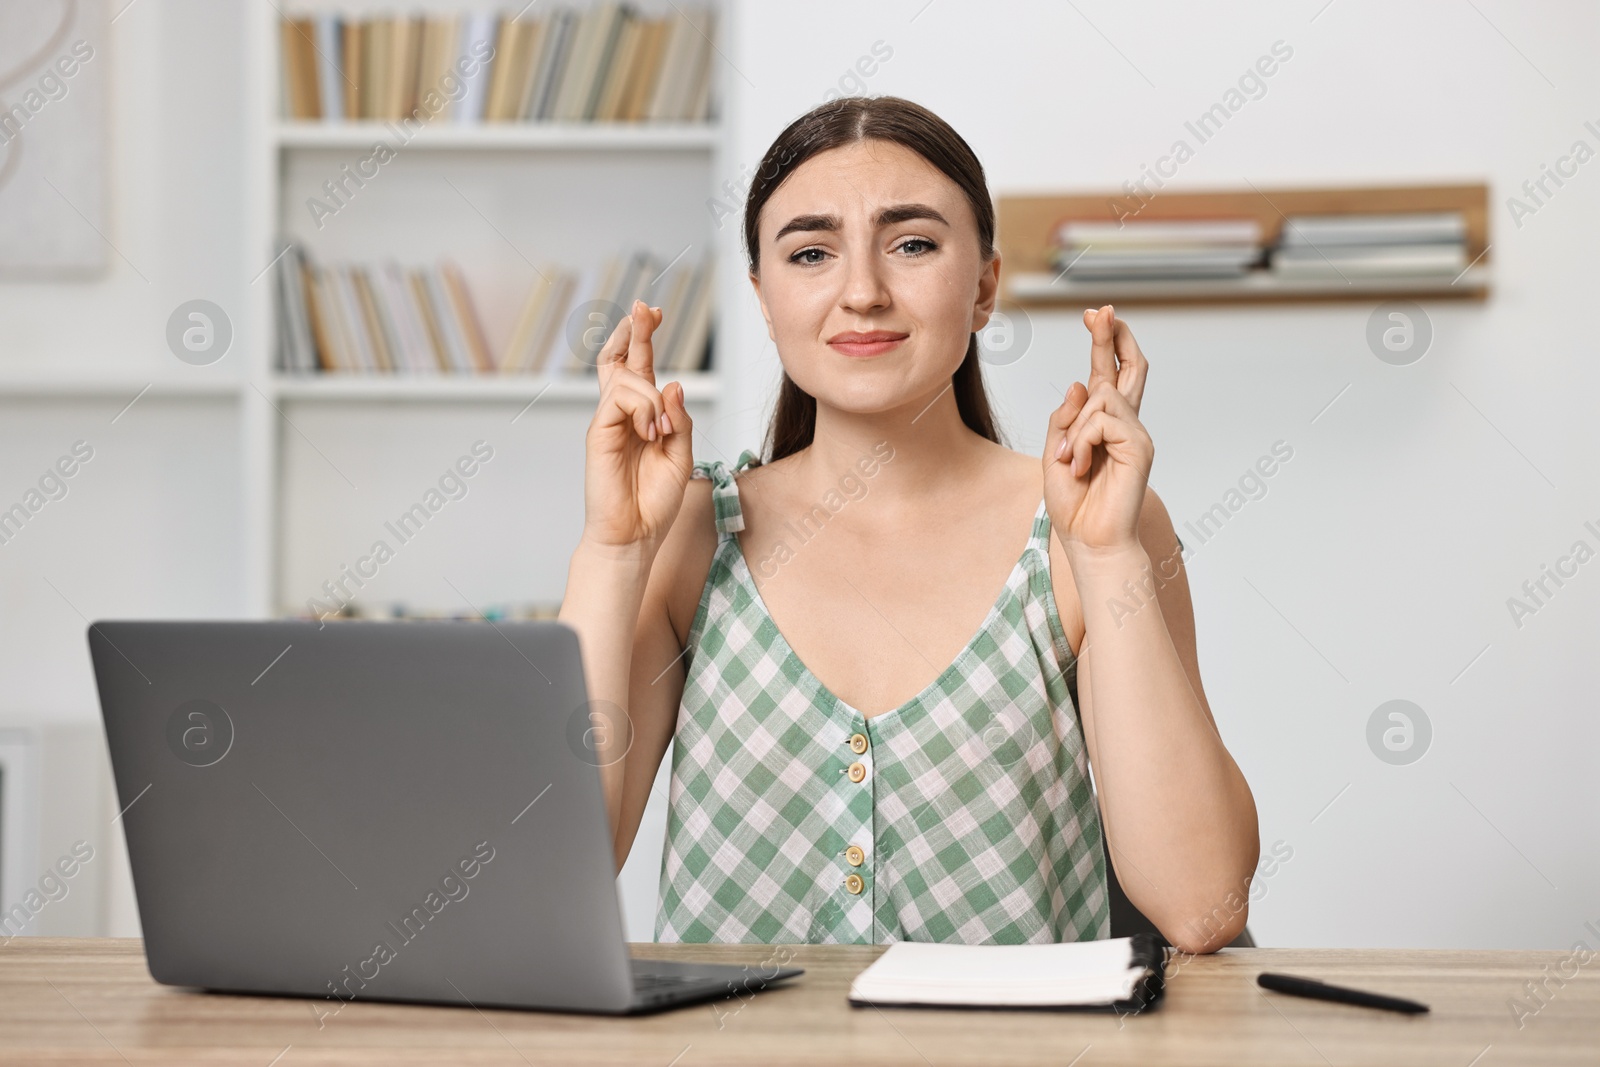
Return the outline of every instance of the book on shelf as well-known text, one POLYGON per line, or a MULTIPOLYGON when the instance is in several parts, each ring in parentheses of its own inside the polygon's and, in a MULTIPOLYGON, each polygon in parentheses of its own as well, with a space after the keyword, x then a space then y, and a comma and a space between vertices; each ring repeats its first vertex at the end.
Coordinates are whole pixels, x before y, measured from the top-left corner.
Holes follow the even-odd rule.
MULTIPOLYGON (((380 303, 395 341, 396 367, 411 373, 436 373, 440 369, 426 324, 410 297, 411 283, 400 265, 390 262, 373 273, 382 294, 380 303)), ((303 369, 315 370, 314 364, 303 369)))
MULTIPOLYGON (((367 115, 367 105, 363 98, 361 73, 365 66, 364 27, 360 19, 341 23, 340 39, 342 48, 344 89, 343 94, 344 118, 348 120, 359 120, 367 115)), ((330 112, 319 116, 311 116, 329 119, 335 118, 330 112)))
MULTIPOLYGON (((492 50, 499 31, 500 19, 496 13, 476 12, 463 16, 460 42, 462 46, 453 72, 460 74, 463 63, 467 72, 461 75, 463 90, 448 113, 456 122, 471 123, 483 120, 486 114, 493 64, 492 50)), ((428 88, 448 92, 448 85, 428 88)), ((404 116, 381 116, 389 118, 399 118, 404 116)))
POLYGON ((438 119, 460 123, 530 121, 583 122, 706 122, 712 115, 711 88, 717 15, 711 7, 675 5, 663 15, 646 15, 629 3, 606 0, 584 9, 561 8, 511 17, 489 10, 450 14, 344 16, 334 13, 283 17, 279 25, 284 117, 297 121, 438 119))
POLYGON ((495 48, 495 60, 490 71, 484 117, 488 121, 504 121, 520 116, 525 85, 532 73, 532 50, 537 44, 537 36, 542 27, 538 21, 504 20, 499 25, 495 48))
POLYGON ((417 106, 417 74, 419 69, 421 36, 421 18, 405 18, 392 21, 388 67, 384 84, 388 92, 385 98, 384 112, 392 117, 413 113, 417 106))
POLYGON ((362 118, 382 116, 386 98, 380 83, 387 64, 388 48, 388 20, 370 19, 360 23, 360 37, 363 59, 363 65, 350 72, 359 84, 359 96, 362 118))
MULTIPOLYGON (((657 372, 681 373, 708 369, 710 357, 710 306, 713 296, 712 274, 703 264, 675 263, 665 266, 649 253, 635 252, 569 275, 562 290, 573 294, 566 302, 550 301, 539 311, 548 321, 528 328, 530 335, 540 338, 545 347, 527 358, 533 371, 544 370, 554 351, 561 351, 559 370, 572 373, 597 373, 597 353, 619 318, 628 313, 635 299, 663 308, 663 322, 651 342, 657 372)), ((537 286, 530 305, 541 296, 537 286)))
POLYGON ((654 87, 659 77, 666 36, 672 23, 665 19, 642 20, 638 26, 633 65, 626 77, 617 105, 616 119, 620 121, 643 121, 649 106, 654 87))
POLYGON ((671 20, 671 25, 663 45, 663 55, 656 88, 648 107, 647 115, 651 121, 666 121, 703 108, 702 74, 709 74, 711 48, 710 39, 715 30, 715 14, 710 8, 678 9, 671 20))
POLYGON ((1399 245, 1464 243, 1467 235, 1464 215, 1458 211, 1379 214, 1318 215, 1295 215, 1286 217, 1279 243, 1281 248, 1340 245, 1399 245))
POLYGON ((337 15, 327 12, 314 15, 315 72, 318 95, 318 109, 315 115, 302 116, 308 118, 323 116, 342 118, 345 112, 345 77, 340 61, 343 55, 341 23, 337 15))
POLYGON ((495 371, 496 366, 475 307, 467 291, 465 281, 457 267, 447 261, 440 265, 439 278, 446 296, 451 320, 458 325, 469 368, 481 372, 495 371))
POLYGON ((566 307, 570 302, 573 285, 571 276, 551 268, 540 273, 521 309, 505 349, 500 369, 508 373, 530 373, 542 370, 543 354, 549 351, 557 321, 548 309, 554 306, 566 307))
POLYGON ((1261 223, 1251 218, 1116 221, 1069 219, 1057 225, 1050 260, 1055 269, 1069 276, 1092 279, 1225 277, 1243 275, 1262 257, 1261 223))
POLYGON ((578 18, 570 54, 553 107, 552 118, 559 121, 581 121, 593 118, 592 103, 597 84, 613 46, 623 12, 620 4, 606 1, 586 10, 578 18))
POLYGON ((624 10, 617 33, 617 37, 610 63, 618 75, 604 79, 595 103, 592 116, 595 121, 617 121, 621 116, 621 103, 637 70, 638 52, 645 22, 634 13, 624 10))
POLYGON ((548 119, 554 97, 563 74, 576 19, 576 12, 557 8, 545 21, 538 54, 534 61, 531 84, 520 118, 531 121, 548 119))
POLYGON ((448 336, 437 315, 437 304, 422 271, 406 271, 404 279, 406 283, 398 298, 406 301, 409 312, 421 326, 422 334, 427 343, 425 353, 433 371, 448 371, 456 369, 457 363, 448 345, 448 336))
POLYGON ((1095 246, 1103 248, 1215 246, 1259 246, 1263 236, 1260 223, 1252 218, 1109 221, 1103 220, 1069 219, 1058 225, 1054 242, 1061 247, 1082 247, 1095 246))
POLYGON ((309 277, 299 247, 291 245, 279 259, 276 266, 278 290, 280 364, 284 370, 307 371, 314 370, 316 348, 309 308, 309 277))
POLYGON ((285 110, 289 117, 299 120, 316 119, 322 113, 315 42, 316 25, 313 19, 308 17, 285 18, 280 20, 280 43, 283 60, 283 81, 285 110))
POLYGON ((365 270, 352 270, 349 276, 355 312, 366 347, 366 353, 372 367, 382 371, 393 371, 395 367, 395 354, 391 346, 391 340, 384 327, 385 316, 381 317, 374 299, 369 277, 365 270))
POLYGON ((278 367, 284 373, 492 374, 594 374, 598 349, 636 298, 664 309, 663 324, 652 339, 657 372, 680 373, 707 370, 711 361, 713 280, 708 264, 678 261, 666 263, 650 252, 637 249, 581 271, 550 264, 539 271, 503 346, 491 341, 464 273, 450 260, 428 267, 404 267, 399 264, 311 263, 298 245, 291 245, 277 264, 278 367))
POLYGON ((435 325, 436 333, 440 340, 439 357, 443 368, 454 373, 470 373, 474 368, 474 362, 468 348, 466 324, 458 317, 459 309, 447 293, 441 270, 423 270, 417 275, 425 293, 424 311, 435 325))
POLYGON ((460 76, 453 66, 463 54, 461 40, 460 21, 454 17, 433 14, 422 17, 421 39, 416 76, 419 105, 424 103, 428 91, 440 91, 460 76))

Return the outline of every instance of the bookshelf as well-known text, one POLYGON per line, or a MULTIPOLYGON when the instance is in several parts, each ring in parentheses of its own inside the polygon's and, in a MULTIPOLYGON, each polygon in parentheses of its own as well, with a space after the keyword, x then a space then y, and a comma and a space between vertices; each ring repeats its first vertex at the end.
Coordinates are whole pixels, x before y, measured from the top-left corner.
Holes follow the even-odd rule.
POLYGON ((1482 184, 1272 189, 1248 188, 1186 193, 1158 192, 1140 207, 1127 193, 1001 196, 998 200, 998 243, 1004 258, 1006 297, 1023 306, 1077 308, 1103 302, 1150 305, 1292 303, 1381 299, 1486 300, 1490 290, 1490 237, 1488 231, 1488 187, 1482 184), (1155 279, 1075 279, 1064 277, 1050 262, 1050 235, 1063 219, 1115 220, 1118 204, 1140 222, 1249 217, 1259 222, 1265 245, 1276 244, 1288 215, 1381 215, 1420 212, 1460 212, 1464 219, 1466 270, 1444 276, 1278 277, 1263 269, 1235 278, 1155 279))
MULTIPOLYGON (((335 13, 358 17, 416 14, 398 2, 307 0, 293 6, 251 0, 250 222, 246 271, 253 277, 292 241, 316 261, 431 263, 445 257, 461 264, 489 331, 504 339, 533 274, 548 264, 586 269, 630 247, 645 248, 664 263, 685 251, 714 261, 709 201, 722 178, 734 174, 720 121, 593 122, 525 120, 458 123, 441 116, 417 130, 392 121, 291 119, 285 106, 280 18, 335 13), (317 226, 301 205, 319 183, 382 142, 396 154, 338 215, 317 226)), ((324 542, 347 546, 385 505, 373 503, 462 441, 483 433, 506 455, 495 475, 514 475, 530 504, 500 511, 457 525, 405 562, 440 571, 439 559, 466 559, 451 576, 477 604, 552 602, 558 597, 573 514, 581 515, 583 432, 599 392, 592 374, 285 372, 279 369, 276 271, 269 271, 249 289, 250 304, 235 336, 246 358, 244 380, 215 388, 237 397, 244 458, 246 601, 252 615, 299 614, 309 591, 307 575, 333 574, 332 559, 316 563, 324 542), (513 572, 529 552, 543 561, 520 588, 494 588, 495 571, 513 572)), ((716 415, 724 353, 717 351, 708 371, 658 374, 662 380, 681 380, 696 420, 716 415)), ((436 599, 377 592, 368 603, 403 600, 420 613, 454 613, 465 606, 441 585, 436 599)), ((442 14, 518 13, 491 0, 444 0, 442 14)), ((721 114, 723 72, 712 58, 709 90, 713 115, 721 114)), ((672 17, 681 5, 644 0, 635 6, 647 17, 672 17)), ((713 2, 718 32, 726 33, 727 6, 713 2)), ((563 6, 588 11, 594 4, 575 0, 563 6)), ((713 303, 713 337, 721 313, 713 303)))
MULTIPOLYGON (((585 378, 544 377, 529 375, 441 375, 429 378, 388 374, 329 374, 296 376, 279 375, 273 383, 274 395, 289 401, 354 403, 364 401, 463 401, 565 403, 590 406, 598 400, 598 381, 585 378)), ((687 403, 712 402, 718 398, 720 380, 714 372, 662 376, 662 380, 682 381, 687 403)))
POLYGON ((42 368, 38 369, 8 369, 0 372, 0 397, 22 397, 44 399, 122 399, 128 402, 139 396, 220 399, 226 400, 237 399, 241 386, 235 378, 214 376, 138 375, 120 371, 42 368))
MULTIPOLYGON (((720 131, 704 124, 506 123, 467 125, 436 125, 423 128, 406 142, 405 148, 552 151, 585 149, 627 151, 658 149, 710 150, 716 146, 720 131)), ((278 122, 269 134, 280 148, 332 148, 365 149, 378 141, 394 142, 397 134, 389 124, 378 122, 304 122, 278 122)))

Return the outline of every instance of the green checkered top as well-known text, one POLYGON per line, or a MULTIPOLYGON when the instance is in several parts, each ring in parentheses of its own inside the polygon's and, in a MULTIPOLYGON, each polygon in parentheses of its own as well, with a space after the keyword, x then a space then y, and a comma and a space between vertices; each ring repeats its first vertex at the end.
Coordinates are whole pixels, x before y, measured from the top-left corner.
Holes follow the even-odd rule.
POLYGON ((734 475, 755 457, 747 449, 731 471, 721 462, 697 462, 693 476, 711 478, 719 541, 687 642, 687 675, 676 730, 656 932, 658 941, 766 943, 919 941, 1015 944, 1108 938, 1109 910, 1100 821, 1075 705, 1075 663, 1050 590, 1048 515, 1041 501, 1027 545, 974 638, 936 680, 900 707, 869 718, 831 693, 801 662, 769 615, 735 535, 744 527, 734 475))

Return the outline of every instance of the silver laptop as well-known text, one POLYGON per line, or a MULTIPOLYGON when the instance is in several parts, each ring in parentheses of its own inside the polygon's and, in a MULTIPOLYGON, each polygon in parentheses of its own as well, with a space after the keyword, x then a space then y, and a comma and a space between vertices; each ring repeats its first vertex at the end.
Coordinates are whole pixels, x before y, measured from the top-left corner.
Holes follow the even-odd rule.
POLYGON ((344 622, 97 622, 88 635, 122 813, 150 973, 159 982, 214 990, 326 997, 318 1015, 335 1013, 352 998, 610 1013, 638 1012, 750 992, 801 973, 798 969, 632 960, 624 938, 594 738, 576 634, 561 623, 344 622))

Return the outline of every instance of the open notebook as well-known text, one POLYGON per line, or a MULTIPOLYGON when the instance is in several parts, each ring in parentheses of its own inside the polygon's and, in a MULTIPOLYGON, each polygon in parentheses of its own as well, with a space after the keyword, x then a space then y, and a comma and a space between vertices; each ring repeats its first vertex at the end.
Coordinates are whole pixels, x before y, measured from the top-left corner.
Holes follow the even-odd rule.
POLYGON ((848 998, 859 1006, 912 1005, 945 1007, 1091 1009, 1137 1012, 1158 1003, 1163 990, 1164 942, 1150 934, 1094 941, 1015 945, 970 945, 897 941, 853 981, 848 998))

